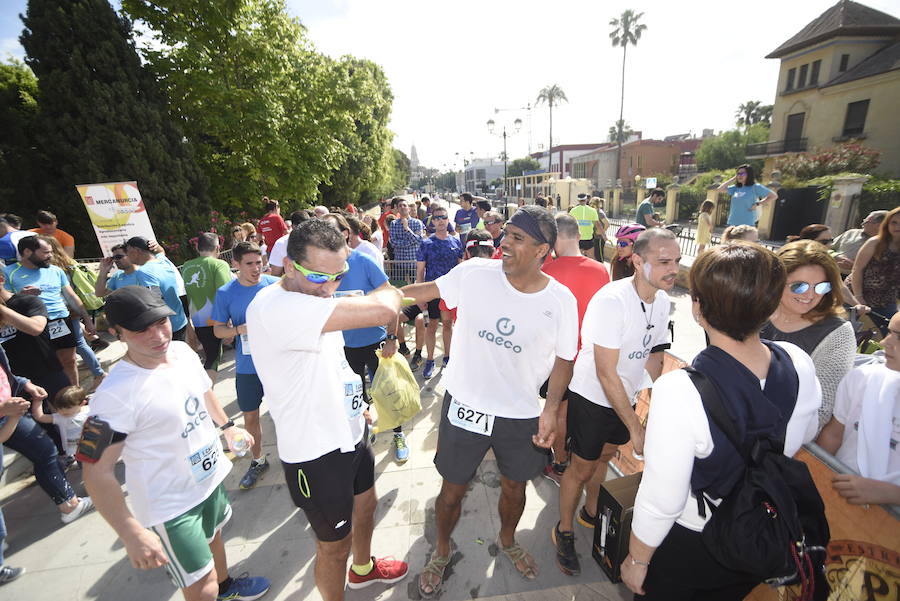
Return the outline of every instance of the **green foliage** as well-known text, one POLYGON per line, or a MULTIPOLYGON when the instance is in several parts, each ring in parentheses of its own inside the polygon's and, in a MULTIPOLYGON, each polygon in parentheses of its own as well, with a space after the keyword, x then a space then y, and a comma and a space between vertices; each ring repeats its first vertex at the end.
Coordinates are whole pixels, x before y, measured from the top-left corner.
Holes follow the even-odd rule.
MULTIPOLYGON (((610 20, 609 25, 613 28, 609 35, 613 47, 620 46, 623 50, 620 105, 620 113, 617 125, 624 125, 624 101, 626 56, 628 45, 636 46, 643 32, 648 28, 639 22, 644 12, 636 13, 630 9, 626 9, 619 18, 610 20)), ((621 158, 623 138, 619 133, 616 161, 616 179, 622 178, 621 170, 622 164, 621 158)))
POLYGON ((391 191, 399 191, 404 189, 408 186, 411 171, 409 157, 402 151, 395 148, 392 149, 393 165, 391 179, 391 191))
POLYGON ((541 89, 536 100, 536 106, 546 103, 549 109, 549 142, 547 150, 548 152, 548 172, 552 164, 552 158, 549 154, 553 147, 552 124, 552 119, 553 107, 559 105, 561 101, 568 102, 565 92, 556 84, 545 87, 541 89))
MULTIPOLYGON (((340 169, 349 154, 348 144, 366 143, 352 136, 361 101, 358 94, 369 86, 364 76, 355 81, 354 99, 344 100, 341 86, 351 80, 350 64, 338 64, 314 50, 307 39, 304 27, 286 13, 283 0, 228 0, 220 3, 203 0, 123 0, 123 8, 132 18, 144 20, 157 43, 143 52, 164 83, 176 114, 185 127, 187 136, 197 144, 199 160, 209 179, 217 207, 230 212, 243 207, 259 211, 258 197, 263 196, 309 200, 317 196, 319 184, 330 183, 332 174, 340 169)), ((369 139, 373 147, 381 144, 379 135, 369 139)))
POLYGON ((441 191, 456 191, 456 178, 457 172, 450 171, 441 174, 436 177, 434 181, 434 184, 437 189, 441 191))
POLYGON ((862 217, 875 210, 892 210, 900 205, 900 179, 889 179, 876 176, 870 178, 863 186, 859 202, 859 215, 862 217))
POLYGON ((540 169, 540 164, 537 160, 530 157, 526 157, 513 160, 508 164, 507 171, 508 177, 517 177, 523 175, 524 172, 528 171, 532 171, 540 169))
POLYGON ((857 142, 849 142, 827 149, 814 149, 809 152, 787 155, 776 160, 775 168, 783 173, 802 179, 808 179, 847 172, 869 173, 875 169, 880 162, 881 152, 875 149, 867 148, 857 142))
POLYGON ((165 99, 152 74, 142 65, 131 40, 131 23, 115 14, 107 0, 29 0, 21 41, 28 55, 27 62, 38 79, 40 100, 32 142, 48 160, 42 178, 40 203, 19 208, 27 216, 44 207, 56 213, 64 229, 80 234, 76 247, 80 255, 96 256, 97 247, 87 215, 75 189, 75 184, 136 180, 159 237, 188 232, 189 223, 208 212, 205 180, 192 159, 193 151, 172 119, 168 118, 165 99))
POLYGON ((340 140, 346 150, 346 156, 341 165, 331 173, 330 183, 321 183, 318 188, 325 206, 344 206, 349 202, 363 206, 392 192, 392 170, 394 166, 394 158, 391 146, 392 134, 387 127, 393 98, 386 78, 380 67, 371 61, 345 57, 333 67, 339 77, 337 85, 340 92, 337 108, 349 114, 353 120, 353 128, 341 133, 340 140))
POLYGON ((759 101, 750 101, 741 104, 735 114, 737 125, 746 128, 757 123, 763 123, 768 126, 770 123, 773 105, 764 105, 759 101))
POLYGON ((608 137, 608 142, 615 142, 622 145, 634 132, 629 124, 621 119, 616 121, 614 125, 609 128, 608 137))
POLYGON ((33 145, 34 129, 38 111, 38 82, 31 70, 22 62, 14 60, 7 64, 0 64, 0 131, 4 132, 0 138, 0 206, 11 212, 21 212, 25 207, 29 215, 40 202, 39 183, 46 174, 43 158, 33 145))
MULTIPOLYGON (((736 129, 723 132, 716 136, 705 139, 698 150, 696 157, 698 166, 701 170, 733 168, 746 162, 746 146, 749 144, 766 142, 768 138, 768 126, 763 123, 757 123, 748 127, 745 133, 736 129)), ((761 173, 761 161, 758 166, 753 164, 757 173, 761 173)))

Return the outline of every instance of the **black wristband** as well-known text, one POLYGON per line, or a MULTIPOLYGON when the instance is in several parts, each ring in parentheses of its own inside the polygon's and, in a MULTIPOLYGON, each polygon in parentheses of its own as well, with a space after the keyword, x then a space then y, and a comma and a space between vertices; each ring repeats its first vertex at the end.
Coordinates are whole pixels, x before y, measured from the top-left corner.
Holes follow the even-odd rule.
POLYGON ((386 340, 397 340, 398 338, 396 335, 392 334, 387 334, 386 336, 386 340))
POLYGON ((235 426, 235 424, 233 420, 229 420, 229 421, 219 427, 220 430, 224 432, 227 429, 235 426))

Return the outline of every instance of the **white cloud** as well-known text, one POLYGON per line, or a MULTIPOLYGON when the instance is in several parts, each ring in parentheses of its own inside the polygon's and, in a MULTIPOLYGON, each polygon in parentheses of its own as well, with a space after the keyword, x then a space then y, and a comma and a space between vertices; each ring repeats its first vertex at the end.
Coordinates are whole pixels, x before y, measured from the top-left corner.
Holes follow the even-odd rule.
POLYGON ((20 60, 24 60, 25 54, 24 49, 19 42, 18 37, 7 37, 3 38, 0 38, 0 60, 7 60, 10 56, 20 60))
MULTIPOLYGON (((333 56, 351 54, 376 61, 386 70, 395 98, 391 127, 396 133, 395 146, 407 152, 414 142, 422 164, 437 167, 453 164, 454 154, 499 155, 503 141, 487 133, 487 119, 514 121, 516 113, 494 114, 494 107, 515 107, 534 102, 541 87, 557 82, 570 100, 554 111, 554 143, 585 143, 605 140, 608 128, 618 119, 622 50, 610 46, 608 22, 627 8, 645 12, 642 20, 648 27, 637 46, 627 48, 625 120, 647 138, 712 128, 732 128, 737 105, 748 100, 774 101, 778 62, 763 57, 834 4, 836 0, 725 2, 718 0, 647 0, 640 2, 579 0, 498 2, 479 0, 428 2, 408 0, 290 0, 288 9, 305 23, 318 49, 333 56)), ((546 106, 532 110, 532 147, 546 143, 549 131, 546 106)), ((527 149, 527 118, 522 134, 508 139, 510 158, 524 155, 527 149)), ((865 5, 897 15, 897 0, 864 0, 865 5)))

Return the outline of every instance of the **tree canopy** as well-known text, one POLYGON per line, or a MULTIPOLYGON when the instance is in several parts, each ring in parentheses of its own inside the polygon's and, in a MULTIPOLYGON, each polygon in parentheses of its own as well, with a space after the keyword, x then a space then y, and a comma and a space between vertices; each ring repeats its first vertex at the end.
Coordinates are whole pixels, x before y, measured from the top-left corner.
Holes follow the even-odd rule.
POLYGON ((696 156, 698 166, 701 170, 720 169, 729 169, 746 162, 746 145, 765 142, 768 138, 768 126, 763 123, 758 123, 748 127, 746 133, 738 129, 722 132, 718 135, 704 140, 698 150, 696 156))
POLYGON ((534 171, 540 169, 540 163, 536 160, 530 157, 526 157, 513 160, 508 164, 507 171, 508 177, 515 177, 523 175, 527 171, 534 171))

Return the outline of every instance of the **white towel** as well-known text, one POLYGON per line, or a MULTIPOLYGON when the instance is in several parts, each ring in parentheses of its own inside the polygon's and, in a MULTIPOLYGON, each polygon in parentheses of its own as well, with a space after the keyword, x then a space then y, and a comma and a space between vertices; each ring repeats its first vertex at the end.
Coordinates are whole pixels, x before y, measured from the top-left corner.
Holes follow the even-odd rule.
POLYGON ((868 371, 859 422, 857 450, 857 462, 862 476, 883 481, 891 480, 893 474, 887 474, 895 406, 900 398, 900 372, 892 370, 883 365, 873 365, 860 368, 868 371))

